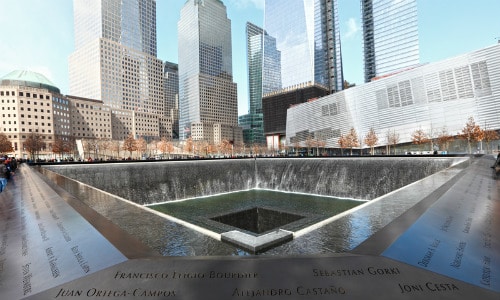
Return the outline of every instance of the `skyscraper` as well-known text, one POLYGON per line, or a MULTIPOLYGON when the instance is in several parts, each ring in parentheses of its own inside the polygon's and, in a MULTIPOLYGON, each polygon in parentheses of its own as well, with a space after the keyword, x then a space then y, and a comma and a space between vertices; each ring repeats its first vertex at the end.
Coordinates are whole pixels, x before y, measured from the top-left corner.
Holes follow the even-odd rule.
POLYGON ((156 36, 156 0, 74 0, 75 44, 75 51, 69 56, 69 71, 70 93, 74 95, 94 99, 99 99, 112 108, 164 114, 163 91, 163 66, 162 61, 156 58, 157 47, 156 36))
POLYGON ((212 143, 218 143, 224 140, 235 141, 241 138, 241 128, 238 133, 237 120, 237 87, 233 81, 232 68, 231 21, 227 18, 226 7, 220 0, 188 0, 183 7, 178 25, 179 69, 179 106, 180 112, 179 123, 181 138, 185 139, 191 136, 193 140, 202 140, 212 143))
POLYGON ((243 139, 246 144, 265 144, 262 105, 262 94, 281 89, 281 77, 280 73, 281 69, 281 57, 280 53, 276 48, 276 39, 270 36, 261 28, 251 23, 247 22, 246 28, 247 48, 248 81, 249 93, 249 113, 239 117, 239 123, 243 130, 243 139), (267 65, 263 73, 263 65, 267 65))
POLYGON ((248 78, 249 82, 249 113, 253 114, 258 113, 262 113, 262 95, 274 91, 281 89, 281 54, 276 47, 276 39, 268 34, 261 28, 251 23, 247 23, 246 29, 247 45, 248 78))
POLYGON ((343 86, 343 78, 340 39, 340 33, 337 6, 337 0, 265 0, 265 9, 264 29, 268 34, 276 39, 277 50, 281 52, 281 80, 283 89, 293 87, 302 86, 319 85, 331 92, 342 90, 343 86))
POLYGON ((419 65, 419 50, 417 0, 361 0, 364 46, 365 82, 368 82, 375 77, 385 75, 414 66, 419 65))
MULTIPOLYGON (((343 89, 343 76, 339 24, 337 6, 337 0, 265 0, 265 8, 264 29, 269 36, 276 39, 263 40, 274 44, 280 55, 280 76, 274 78, 275 82, 281 81, 280 85, 270 85, 268 90, 263 90, 263 98, 262 103, 263 111, 264 129, 268 147, 276 150, 281 149, 285 142, 286 120, 287 109, 292 105, 302 103, 315 98, 339 91, 343 89)), ((269 69, 275 68, 276 63, 271 60, 265 59, 263 63, 263 74, 270 74, 269 69)), ((272 76, 267 79, 263 78, 263 84, 271 83, 272 76)), ((266 57, 265 51, 270 48, 265 44, 264 49, 264 57, 266 57)))
POLYGON ((173 130, 172 135, 174 139, 179 139, 179 87, 178 64, 170 62, 164 62, 164 86, 165 108, 166 116, 172 120, 172 126, 173 130))

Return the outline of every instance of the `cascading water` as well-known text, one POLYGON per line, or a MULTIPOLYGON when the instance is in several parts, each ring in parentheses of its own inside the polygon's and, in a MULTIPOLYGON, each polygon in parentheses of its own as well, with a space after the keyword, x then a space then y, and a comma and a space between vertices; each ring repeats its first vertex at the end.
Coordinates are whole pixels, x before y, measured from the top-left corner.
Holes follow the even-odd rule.
POLYGON ((68 177, 85 183, 140 204, 149 204, 258 188, 338 197, 370 200, 402 187, 452 165, 454 158, 430 158, 401 157, 397 158, 278 158, 190 161, 172 161, 148 163, 104 164, 80 165, 51 165, 46 168, 68 177))

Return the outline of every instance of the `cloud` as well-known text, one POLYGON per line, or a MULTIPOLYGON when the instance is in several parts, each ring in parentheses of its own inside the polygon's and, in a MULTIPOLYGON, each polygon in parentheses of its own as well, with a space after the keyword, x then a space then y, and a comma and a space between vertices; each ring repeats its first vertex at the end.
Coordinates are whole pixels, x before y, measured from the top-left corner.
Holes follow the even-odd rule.
POLYGON ((356 19, 352 17, 347 21, 347 32, 345 33, 345 37, 350 38, 350 37, 354 37, 360 29, 360 27, 358 24, 356 19))
POLYGON ((243 9, 248 8, 251 6, 253 6, 258 9, 263 10, 264 10, 265 0, 231 0, 232 4, 239 9, 243 9))

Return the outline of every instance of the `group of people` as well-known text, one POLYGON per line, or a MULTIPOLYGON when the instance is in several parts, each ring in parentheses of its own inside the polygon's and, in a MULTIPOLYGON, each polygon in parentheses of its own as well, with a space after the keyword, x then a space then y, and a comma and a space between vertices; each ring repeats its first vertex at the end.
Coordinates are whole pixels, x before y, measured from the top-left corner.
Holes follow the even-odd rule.
POLYGON ((3 156, 5 157, 0 157, 0 192, 2 192, 5 188, 9 179, 14 175, 14 172, 17 168, 17 162, 15 158, 11 158, 7 156, 3 156))

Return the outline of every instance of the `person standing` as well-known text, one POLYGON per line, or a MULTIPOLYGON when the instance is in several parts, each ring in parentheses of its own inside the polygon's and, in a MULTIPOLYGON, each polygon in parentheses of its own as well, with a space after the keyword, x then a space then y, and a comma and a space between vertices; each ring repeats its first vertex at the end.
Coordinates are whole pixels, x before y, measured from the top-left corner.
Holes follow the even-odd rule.
POLYGON ((7 171, 8 173, 7 167, 4 160, 1 160, 0 163, 0 192, 2 192, 5 188, 7 184, 7 175, 8 177, 7 171))
POLYGON ((500 166, 500 151, 497 155, 496 161, 495 162, 493 166, 490 167, 495 169, 500 166))

